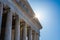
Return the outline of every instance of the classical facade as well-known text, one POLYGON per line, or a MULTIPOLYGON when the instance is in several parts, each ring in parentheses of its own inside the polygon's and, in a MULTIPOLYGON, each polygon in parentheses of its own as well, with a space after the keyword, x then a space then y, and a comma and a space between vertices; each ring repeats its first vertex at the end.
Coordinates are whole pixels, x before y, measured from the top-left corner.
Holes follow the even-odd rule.
POLYGON ((27 0, 0 0, 0 40, 39 40, 40 32, 40 30, 42 27, 37 18, 35 18, 35 14, 29 4, 27 0))

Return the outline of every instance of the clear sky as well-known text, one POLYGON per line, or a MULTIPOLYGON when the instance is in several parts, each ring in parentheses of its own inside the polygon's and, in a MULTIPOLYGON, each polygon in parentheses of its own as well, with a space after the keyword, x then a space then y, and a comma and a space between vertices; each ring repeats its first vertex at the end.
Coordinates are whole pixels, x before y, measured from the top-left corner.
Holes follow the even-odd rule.
POLYGON ((39 20, 42 25, 43 28, 42 29, 40 32, 40 40, 60 40, 60 1, 58 0, 28 0, 28 1, 30 4, 32 8, 36 14, 39 20))

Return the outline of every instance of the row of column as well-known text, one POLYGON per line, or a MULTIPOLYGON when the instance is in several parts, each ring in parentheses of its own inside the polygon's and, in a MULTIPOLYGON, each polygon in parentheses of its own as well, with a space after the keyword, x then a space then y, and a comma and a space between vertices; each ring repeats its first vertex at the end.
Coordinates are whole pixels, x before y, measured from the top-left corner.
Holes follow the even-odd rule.
MULTIPOLYGON (((4 40, 11 40, 12 38, 12 12, 11 11, 7 14, 7 18, 5 31, 5 36, 4 40)), ((20 40, 20 20, 18 16, 15 22, 15 40, 20 40)))
MULTIPOLYGON (((5 32, 5 40, 11 40, 11 39, 12 35, 11 37, 12 33, 11 35, 12 31, 12 12, 9 12, 7 16, 7 19, 5 32)), ((15 26, 15 40, 20 40, 20 21, 19 17, 18 17, 15 22, 16 23, 15 26)), ((34 32, 34 35, 32 33, 32 29, 30 27, 29 30, 28 40, 32 40, 32 37, 33 39, 34 40, 37 40, 36 32, 34 32), (31 36, 33 35, 34 37, 34 38, 31 36)), ((23 40, 27 40, 27 24, 25 22, 25 26, 23 28, 23 40)))
MULTIPOLYGON (((11 35, 12 37, 11 33, 12 35, 12 13, 11 10, 8 14, 7 12, 7 18, 5 31, 5 35, 4 40, 11 40, 11 35)), ((19 18, 16 19, 15 30, 15 40, 20 40, 20 22, 19 18)), ((1 37, 1 27, 2 19, 3 9, 3 5, 0 1, 0 39, 1 37)))
MULTIPOLYGON (((7 16, 6 28, 5 35, 5 40, 11 40, 11 36, 12 26, 12 12, 9 12, 7 16)), ((20 40, 20 21, 19 17, 18 17, 15 22, 16 23, 15 26, 15 40, 20 40)), ((36 35, 36 32, 33 33, 35 34, 32 34, 32 30, 30 27, 29 30, 28 40, 32 40, 32 37, 33 38, 33 40, 38 40, 39 35, 36 35), (34 37, 34 38, 31 36, 33 35, 34 37)), ((23 28, 23 40, 27 40, 27 25, 26 22, 23 28)))
MULTIPOLYGON (((5 32, 5 36, 4 40, 11 40, 12 34, 12 12, 10 11, 7 15, 6 27, 5 32)), ((19 16, 18 16, 15 22, 16 23, 15 26, 15 40, 20 40, 20 21, 19 16)), ((30 27, 29 30, 28 40, 33 40, 31 39, 36 40, 38 40, 39 35, 36 36, 36 32, 34 33, 34 37, 32 36, 33 34, 32 33, 32 29, 30 27)), ((27 40, 27 24, 25 22, 25 26, 23 28, 23 40, 27 40)), ((0 36, 1 34, 1 25, 2 17, 3 9, 3 5, 4 4, 0 3, 0 36)))
POLYGON ((39 40, 39 34, 34 31, 34 33, 31 27, 28 28, 28 33, 27 31, 27 24, 25 24, 25 26, 23 28, 23 40, 39 40), (28 34, 28 37, 27 35, 28 34))

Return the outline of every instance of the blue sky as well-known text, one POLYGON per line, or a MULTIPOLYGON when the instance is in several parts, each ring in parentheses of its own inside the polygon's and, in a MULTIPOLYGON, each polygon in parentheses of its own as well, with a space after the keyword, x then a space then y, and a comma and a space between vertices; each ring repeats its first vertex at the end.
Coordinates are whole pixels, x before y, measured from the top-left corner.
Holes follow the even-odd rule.
POLYGON ((40 40, 60 40, 60 1, 58 0, 28 0, 28 1, 30 4, 36 15, 38 15, 38 18, 40 22, 41 23, 43 28, 42 29, 40 32, 40 40))

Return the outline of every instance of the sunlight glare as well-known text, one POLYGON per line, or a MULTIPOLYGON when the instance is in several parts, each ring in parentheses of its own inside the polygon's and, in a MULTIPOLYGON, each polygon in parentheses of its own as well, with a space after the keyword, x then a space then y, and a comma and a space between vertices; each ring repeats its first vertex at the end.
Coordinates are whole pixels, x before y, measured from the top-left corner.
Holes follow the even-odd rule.
POLYGON ((42 21, 44 19, 44 15, 39 13, 36 13, 35 15, 36 19, 37 17, 39 21, 42 21))

